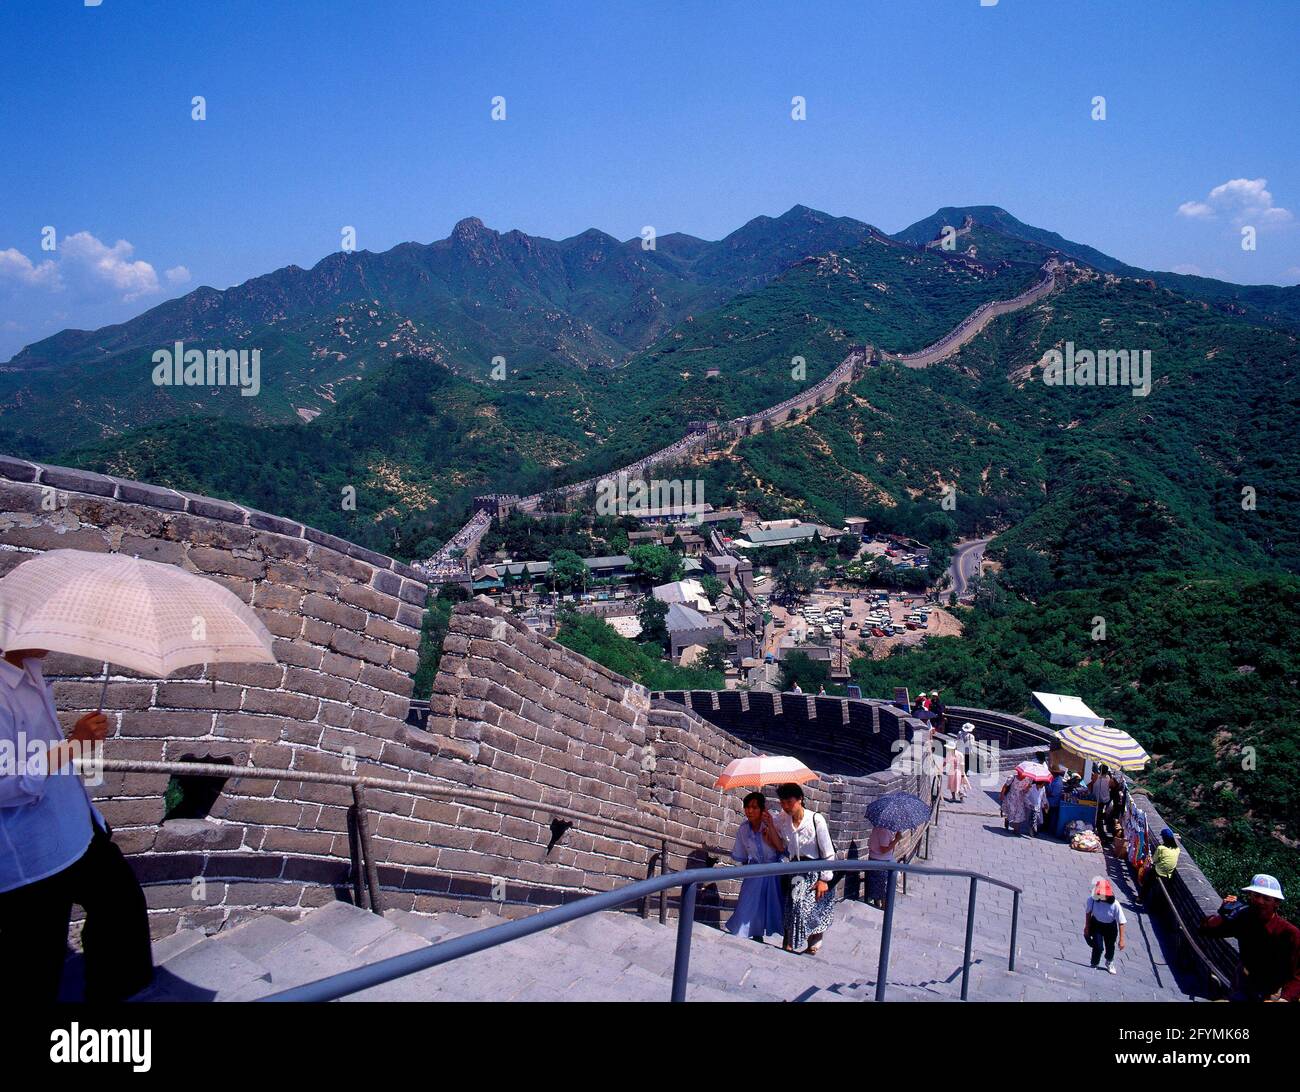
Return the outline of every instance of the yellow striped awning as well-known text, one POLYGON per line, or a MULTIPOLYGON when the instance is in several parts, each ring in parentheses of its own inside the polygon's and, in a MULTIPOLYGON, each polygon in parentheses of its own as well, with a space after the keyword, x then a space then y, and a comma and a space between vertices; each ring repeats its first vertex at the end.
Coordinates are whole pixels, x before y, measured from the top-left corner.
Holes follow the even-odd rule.
POLYGON ((1086 759, 1109 764, 1113 767, 1128 771, 1141 770, 1149 760, 1149 756, 1137 741, 1127 733, 1114 727, 1085 725, 1075 725, 1060 729, 1057 733, 1058 740, 1064 748, 1086 759))

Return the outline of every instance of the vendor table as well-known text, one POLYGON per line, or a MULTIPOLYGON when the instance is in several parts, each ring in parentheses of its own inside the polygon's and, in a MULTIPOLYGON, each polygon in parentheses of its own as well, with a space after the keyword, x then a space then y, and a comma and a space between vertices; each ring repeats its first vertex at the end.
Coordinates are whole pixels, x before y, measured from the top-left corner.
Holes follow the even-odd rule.
POLYGON ((1054 826, 1050 833, 1060 838, 1066 826, 1071 822, 1078 820, 1084 820, 1088 825, 1090 829, 1094 826, 1096 815, 1096 802, 1089 800, 1064 802, 1060 805, 1054 826))

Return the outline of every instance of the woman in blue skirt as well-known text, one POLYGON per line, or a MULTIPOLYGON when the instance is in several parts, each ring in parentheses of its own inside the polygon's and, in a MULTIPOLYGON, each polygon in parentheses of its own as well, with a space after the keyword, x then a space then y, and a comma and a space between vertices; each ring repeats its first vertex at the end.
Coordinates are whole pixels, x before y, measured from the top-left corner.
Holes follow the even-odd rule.
MULTIPOLYGON (((777 876, 744 879, 735 911, 726 924, 728 931, 740 937, 748 937, 761 942, 767 934, 781 935, 783 931, 782 906, 777 876)), ((745 820, 740 824, 731 855, 738 864, 772 863, 780 858, 784 849, 766 807, 765 797, 759 792, 752 792, 743 799, 745 820)))

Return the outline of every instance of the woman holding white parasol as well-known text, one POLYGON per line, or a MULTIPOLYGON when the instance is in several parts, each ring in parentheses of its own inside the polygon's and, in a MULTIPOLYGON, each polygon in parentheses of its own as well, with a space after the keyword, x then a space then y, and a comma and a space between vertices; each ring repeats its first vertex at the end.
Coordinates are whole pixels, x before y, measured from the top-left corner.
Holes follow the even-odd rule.
POLYGON ((72 905, 83 906, 86 1000, 119 1001, 143 989, 152 979, 150 935, 144 893, 77 773, 77 758, 96 758, 110 727, 102 708, 109 662, 159 678, 183 666, 211 662, 273 662, 270 635, 251 609, 220 585, 172 566, 116 555, 57 549, 31 558, 0 580, 0 846, 0 934, 12 978, 30 999, 50 1002, 58 996, 72 905), (99 710, 83 715, 65 740, 41 663, 50 650, 101 660, 105 671, 99 710))

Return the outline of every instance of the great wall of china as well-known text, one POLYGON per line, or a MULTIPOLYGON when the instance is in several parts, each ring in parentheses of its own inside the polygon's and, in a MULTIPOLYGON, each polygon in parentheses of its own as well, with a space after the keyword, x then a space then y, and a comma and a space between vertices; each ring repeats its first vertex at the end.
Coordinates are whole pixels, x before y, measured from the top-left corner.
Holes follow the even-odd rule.
MULTIPOLYGON (((624 475, 630 480, 714 445, 720 437, 733 441, 755 433, 767 425, 785 424, 801 413, 815 410, 852 385, 873 363, 897 362, 912 368, 923 368, 948 358, 978 335, 994 318, 1033 305, 1053 290, 1058 266, 1056 259, 1048 259, 1043 265, 1039 282, 1010 300, 985 302, 939 341, 913 354, 885 354, 870 346, 855 346, 827 376, 802 392, 764 410, 727 421, 706 433, 692 433, 626 466, 551 491, 568 500, 596 488, 600 482, 624 475)), ((415 565, 433 587, 463 575, 481 540, 493 522, 492 512, 479 508, 459 531, 432 557, 415 565)), ((536 511, 542 506, 542 493, 520 498, 514 506, 524 512, 536 511)))
POLYGON ((1024 292, 1009 300, 988 302, 976 310, 952 331, 930 346, 911 354, 884 354, 884 360, 901 363, 908 368, 924 368, 948 358, 982 332, 993 319, 1029 306, 1048 295, 1056 286, 1056 273, 1060 267, 1054 258, 1044 264, 1039 281, 1024 292))
MULTIPOLYGON (((811 806, 825 813, 842 856, 862 856, 869 829, 861 816, 869 799, 901 788, 932 799, 929 778, 891 767, 890 758, 921 726, 887 701, 736 692, 654 693, 530 630, 483 599, 456 607, 424 722, 407 719, 428 577, 422 570, 281 517, 224 501, 114 477, 0 456, 0 576, 40 551, 61 548, 127 552, 203 574, 251 605, 274 636, 275 664, 194 667, 160 680, 116 670, 107 691, 107 772, 90 789, 146 890, 153 934, 170 937, 180 928, 214 934, 265 914, 292 919, 338 900, 367 906, 369 885, 391 910, 523 915, 645 877, 651 869, 709 863, 730 843, 737 799, 713 787, 714 772, 732 758, 763 751, 800 755, 821 776, 808 790, 811 806), (173 780, 178 762, 221 775, 173 780), (171 790, 179 786, 190 810, 172 815, 171 790)), ((51 654, 45 665, 65 727, 98 705, 100 663, 51 654)), ((1003 768, 1044 745, 1040 727, 994 711, 953 708, 951 714, 976 721, 980 739, 999 743, 1003 768)), ((1169 892, 1180 921, 1216 907, 1214 889, 1186 854, 1169 892)), ((749 425, 800 411, 849 382, 865 353, 850 356, 816 388, 739 423, 749 425)), ((734 885, 720 884, 701 898, 707 913, 734 898, 734 885)), ((1224 941, 1204 948, 1229 975, 1236 951, 1224 941)))

